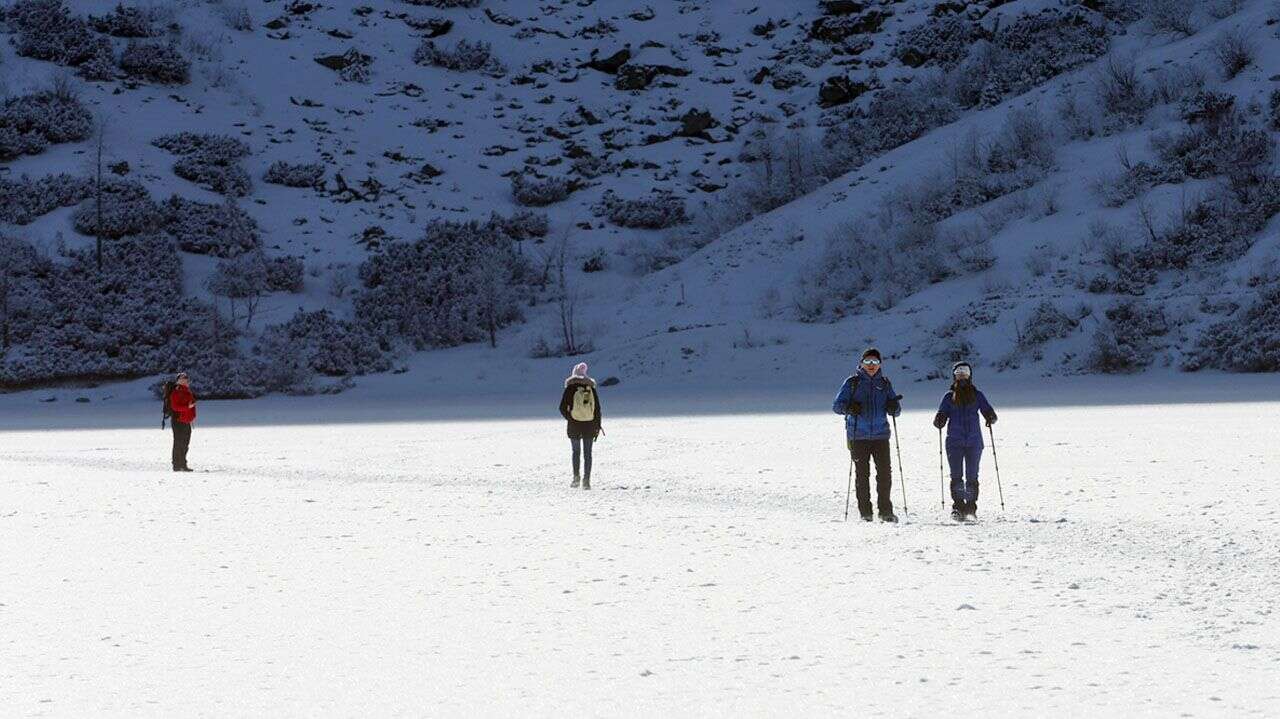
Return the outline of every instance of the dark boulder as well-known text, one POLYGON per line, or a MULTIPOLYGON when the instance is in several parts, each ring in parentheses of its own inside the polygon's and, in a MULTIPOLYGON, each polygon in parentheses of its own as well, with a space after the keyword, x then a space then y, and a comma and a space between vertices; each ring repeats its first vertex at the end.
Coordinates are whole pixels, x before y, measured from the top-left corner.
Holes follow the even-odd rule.
POLYGON ((832 44, 838 44, 853 36, 875 33, 879 31, 887 18, 893 14, 889 11, 871 10, 858 15, 832 16, 824 16, 814 21, 810 29, 810 38, 832 44))
POLYGON ((584 66, 611 75, 616 75, 619 71, 631 58, 631 52, 628 46, 603 59, 596 57, 596 52, 593 50, 592 57, 584 66))
POLYGON ((849 103, 870 89, 867 84, 860 82, 855 82, 844 76, 837 75, 827 78, 819 88, 819 106, 825 108, 833 107, 849 103))
POLYGON ((680 77, 689 76, 690 70, 663 65, 651 65, 628 63, 619 68, 616 78, 615 87, 620 90, 642 90, 647 89, 654 79, 661 75, 680 77))

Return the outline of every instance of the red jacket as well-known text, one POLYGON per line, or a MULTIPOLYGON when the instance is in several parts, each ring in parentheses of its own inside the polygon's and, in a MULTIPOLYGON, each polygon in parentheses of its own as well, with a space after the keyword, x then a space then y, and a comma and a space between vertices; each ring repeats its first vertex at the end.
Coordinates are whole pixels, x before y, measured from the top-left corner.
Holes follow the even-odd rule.
POLYGON ((170 406, 173 414, 174 420, 186 424, 194 423, 196 417, 195 397, 188 387, 176 385, 170 395, 170 406))

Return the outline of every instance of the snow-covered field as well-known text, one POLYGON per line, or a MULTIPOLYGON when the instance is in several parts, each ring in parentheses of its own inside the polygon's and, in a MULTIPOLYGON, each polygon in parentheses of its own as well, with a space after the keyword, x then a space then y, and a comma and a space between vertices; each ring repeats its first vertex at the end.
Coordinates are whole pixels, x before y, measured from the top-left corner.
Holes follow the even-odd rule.
POLYGON ((564 426, 542 404, 485 402, 487 416, 450 420, 452 402, 388 405, 386 422, 372 422, 378 405, 355 411, 363 387, 346 397, 203 404, 190 459, 202 473, 177 476, 167 471, 168 434, 158 432, 153 404, 37 405, 31 395, 2 398, 0 452, 0 703, 4 716, 839 715, 902 716, 1273 716, 1280 699, 1280 630, 1274 610, 1280 582, 1277 379, 1197 377, 1045 381, 1022 391, 992 383, 986 389, 1001 412, 997 438, 1007 510, 1001 513, 989 453, 978 526, 950 526, 940 507, 936 435, 929 422, 935 386, 913 385, 900 426, 910 508, 899 526, 842 522, 847 463, 839 424, 817 387, 786 399, 737 397, 718 415, 714 397, 691 405, 615 390, 602 396, 606 419, 592 492, 569 490, 564 426))

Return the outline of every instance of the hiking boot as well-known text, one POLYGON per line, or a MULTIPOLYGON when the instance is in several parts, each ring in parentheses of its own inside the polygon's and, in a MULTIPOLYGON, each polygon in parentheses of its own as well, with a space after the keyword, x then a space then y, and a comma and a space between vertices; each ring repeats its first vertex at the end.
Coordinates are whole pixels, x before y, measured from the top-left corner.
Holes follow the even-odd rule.
POLYGON ((976 519, 976 514, 977 510, 976 501, 972 501, 967 503, 964 509, 964 518, 968 520, 976 519))
POLYGON ((185 472, 194 472, 194 470, 189 467, 185 466, 176 471, 185 472))
POLYGON ((891 512, 880 513, 880 519, 882 522, 893 523, 897 523, 898 519, 895 514, 891 512))
POLYGON ((590 481, 590 477, 583 477, 581 484, 582 490, 587 490, 591 489, 590 481))
POLYGON ((571 484, 571 488, 578 488, 581 483, 581 479, 579 475, 575 475, 571 484))
POLYGON ((951 510, 951 518, 956 522, 964 521, 966 507, 963 503, 955 502, 951 510))
POLYGON ((874 518, 873 514, 869 513, 865 513, 860 515, 863 522, 872 522, 874 518))

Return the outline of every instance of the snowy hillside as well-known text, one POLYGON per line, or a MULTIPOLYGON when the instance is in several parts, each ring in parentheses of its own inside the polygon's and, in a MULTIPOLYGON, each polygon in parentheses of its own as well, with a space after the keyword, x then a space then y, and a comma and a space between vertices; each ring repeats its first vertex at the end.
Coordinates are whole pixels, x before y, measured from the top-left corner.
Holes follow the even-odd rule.
POLYGON ((1269 300, 1280 291, 1274 144, 1280 124, 1280 23, 1272 2, 964 2, 552 2, 405 0, 354 2, 180 2, 115 9, 114 1, 15 0, 5 12, 10 42, 0 58, 7 110, 0 122, 0 217, 5 244, 3 387, 150 376, 188 366, 210 396, 314 392, 368 372, 408 369, 415 382, 450 378, 460 369, 517 383, 560 374, 565 354, 579 354, 625 380, 780 381, 783 368, 839 375, 854 350, 874 341, 897 359, 896 373, 921 380, 961 355, 1003 372, 1131 372, 1153 367, 1277 370, 1269 300), (104 269, 93 250, 104 235, 104 269))

